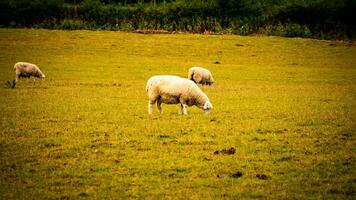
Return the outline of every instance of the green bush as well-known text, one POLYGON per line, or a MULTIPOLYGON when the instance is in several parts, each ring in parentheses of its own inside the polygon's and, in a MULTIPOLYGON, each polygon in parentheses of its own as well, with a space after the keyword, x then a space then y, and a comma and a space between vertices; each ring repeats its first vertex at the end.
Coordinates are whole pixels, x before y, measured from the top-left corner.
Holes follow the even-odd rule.
POLYGON ((57 25, 56 20, 44 20, 39 26, 40 28, 51 29, 55 28, 57 25))
POLYGON ((15 80, 9 81, 9 80, 5 82, 5 88, 14 89, 16 86, 16 81, 15 80))
POLYGON ((280 36, 291 37, 311 37, 313 36, 311 32, 307 26, 305 25, 301 25, 293 23, 286 24, 282 25, 283 24, 279 23, 275 25, 268 25, 258 31, 264 34, 280 36))
POLYGON ((235 33, 241 35, 250 35, 248 34, 252 33, 251 28, 249 24, 245 24, 239 27, 238 28, 235 33))
POLYGON ((154 1, 146 0, 142 1, 132 0, 113 0, 109 1, 103 0, 38 0, 34 1, 20 0, 1 0, 0 5, 0 27, 9 27, 13 28, 26 27, 56 28, 69 30, 80 29, 96 29, 129 31, 140 29, 175 31, 186 31, 198 33, 208 32, 219 33, 231 33, 243 35, 248 35, 254 33, 261 33, 291 37, 306 37, 344 39, 356 39, 356 27, 353 20, 356 16, 356 2, 351 0, 330 1, 322 0, 299 1, 287 0, 185 0, 158 0, 154 1))
POLYGON ((58 28, 66 30, 72 30, 83 29, 88 28, 83 21, 79 20, 64 19, 61 23, 58 28))
POLYGON ((284 35, 284 36, 291 37, 310 37, 311 35, 311 33, 308 27, 304 25, 305 26, 294 23, 290 23, 285 26, 284 35))
POLYGON ((132 22, 127 20, 128 21, 124 20, 120 23, 119 28, 120 26, 120 30, 127 31, 131 31, 135 30, 133 26, 132 22))
POLYGON ((11 21, 9 25, 10 28, 16 28, 17 27, 17 23, 15 21, 11 21))

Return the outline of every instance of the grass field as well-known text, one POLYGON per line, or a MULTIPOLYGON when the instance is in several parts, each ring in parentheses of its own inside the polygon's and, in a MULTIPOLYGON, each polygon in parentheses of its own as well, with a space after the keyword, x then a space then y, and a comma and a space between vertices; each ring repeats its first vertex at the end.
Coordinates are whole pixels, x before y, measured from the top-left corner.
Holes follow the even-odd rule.
POLYGON ((151 35, 114 32, 86 31, 60 31, 21 29, 0 29, 0 199, 220 199, 261 198, 280 199, 354 199, 356 195, 355 133, 356 129, 356 46, 352 43, 271 37, 249 36, 181 34, 151 35), (202 88, 212 101, 214 109, 208 116, 196 107, 190 107, 186 116, 178 115, 179 105, 163 105, 164 113, 160 115, 156 108, 150 117, 147 113, 146 79, 155 74, 170 74, 185 76, 190 66, 202 66, 211 70, 216 81, 215 86, 202 88), (19 61, 35 62, 47 76, 46 80, 22 79, 13 90, 5 87, 5 82, 16 78, 12 66, 19 61), (236 148, 234 155, 223 149, 236 148))

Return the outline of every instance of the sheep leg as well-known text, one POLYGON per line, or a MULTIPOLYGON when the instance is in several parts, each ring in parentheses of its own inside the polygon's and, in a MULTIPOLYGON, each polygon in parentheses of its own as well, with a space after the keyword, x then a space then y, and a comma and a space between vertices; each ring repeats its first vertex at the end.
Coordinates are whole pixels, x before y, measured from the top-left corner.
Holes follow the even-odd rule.
POLYGON ((160 114, 162 114, 163 111, 161 106, 162 102, 161 100, 157 100, 157 107, 160 114))
POLYGON ((186 104, 180 104, 180 110, 179 114, 183 114, 186 115, 187 113, 186 104))
POLYGON ((183 104, 180 104, 180 107, 179 114, 183 114, 183 104))
POLYGON ((187 115, 187 107, 184 103, 183 105, 183 114, 186 115, 187 115))
POLYGON ((148 103, 148 114, 152 114, 153 110, 153 106, 154 102, 152 103, 150 100, 148 103))

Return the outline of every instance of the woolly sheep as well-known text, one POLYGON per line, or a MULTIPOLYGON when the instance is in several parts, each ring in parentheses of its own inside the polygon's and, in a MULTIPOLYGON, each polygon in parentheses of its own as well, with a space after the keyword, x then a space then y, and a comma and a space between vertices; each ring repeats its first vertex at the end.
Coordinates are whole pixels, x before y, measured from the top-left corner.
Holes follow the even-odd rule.
POLYGON ((153 108, 152 110, 153 104, 157 103, 158 112, 162 113, 161 103, 170 104, 180 104, 180 114, 187 114, 187 110, 186 107, 195 105, 201 109, 207 114, 213 107, 207 95, 203 93, 200 89, 193 81, 183 78, 177 76, 169 75, 158 75, 156 76, 152 76, 147 82, 146 89, 148 96, 149 100, 148 105, 148 113, 152 115, 153 108))
POLYGON ((188 79, 192 80, 193 81, 197 84, 208 85, 212 85, 214 82, 213 76, 212 76, 211 72, 207 69, 199 67, 193 67, 189 69, 188 74, 188 79))
POLYGON ((16 81, 23 77, 31 77, 31 76, 39 78, 45 78, 45 76, 41 71, 37 65, 25 62, 18 62, 14 65, 14 69, 16 74, 16 81))

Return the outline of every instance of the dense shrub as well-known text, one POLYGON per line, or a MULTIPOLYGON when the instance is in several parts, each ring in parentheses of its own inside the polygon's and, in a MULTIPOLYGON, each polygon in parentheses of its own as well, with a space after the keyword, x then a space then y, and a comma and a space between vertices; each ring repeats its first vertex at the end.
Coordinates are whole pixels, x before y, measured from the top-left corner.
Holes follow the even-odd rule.
POLYGON ((294 23, 289 23, 285 24, 280 24, 272 25, 268 25, 263 28, 260 29, 259 32, 265 34, 269 35, 273 35, 289 37, 311 37, 313 36, 311 32, 307 26, 294 23))
POLYGON ((36 0, 32 1, 22 0, 1 0, 0 5, 0 27, 35 27, 69 29, 97 29, 130 31, 141 29, 175 31, 184 31, 200 33, 233 33, 243 35, 255 33, 293 37, 310 37, 328 39, 355 39, 355 26, 353 21, 356 17, 355 0, 340 0, 336 1, 322 0, 203 0, 75 0, 36 0))
POLYGON ((64 19, 59 26, 56 26, 61 29, 70 30, 85 29, 87 27, 83 21, 78 20, 64 19))

